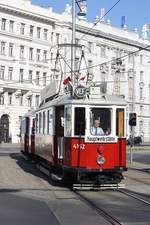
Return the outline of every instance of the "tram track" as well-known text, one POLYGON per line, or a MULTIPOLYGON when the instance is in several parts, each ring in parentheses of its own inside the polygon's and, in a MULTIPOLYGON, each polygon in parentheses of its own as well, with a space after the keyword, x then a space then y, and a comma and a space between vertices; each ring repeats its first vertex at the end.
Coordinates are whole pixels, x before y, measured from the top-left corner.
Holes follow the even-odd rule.
POLYGON ((121 193, 122 193, 127 196, 132 197, 132 198, 137 200, 149 206, 150 206, 150 201, 148 201, 140 197, 140 194, 134 194, 130 192, 132 191, 120 190, 116 190, 121 193))
POLYGON ((72 190, 76 195, 77 197, 78 195, 78 198, 88 205, 90 208, 94 210, 107 221, 111 224, 114 225, 123 225, 123 223, 121 222, 115 217, 102 208, 100 207, 94 202, 83 195, 77 191, 76 190, 72 190))

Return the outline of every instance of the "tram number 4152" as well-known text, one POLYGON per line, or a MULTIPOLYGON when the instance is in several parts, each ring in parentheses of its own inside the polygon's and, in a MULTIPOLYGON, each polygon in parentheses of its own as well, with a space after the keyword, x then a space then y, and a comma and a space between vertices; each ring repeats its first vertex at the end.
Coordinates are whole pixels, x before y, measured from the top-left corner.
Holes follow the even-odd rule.
POLYGON ((73 147, 74 149, 81 150, 85 150, 85 144, 74 144, 73 147))

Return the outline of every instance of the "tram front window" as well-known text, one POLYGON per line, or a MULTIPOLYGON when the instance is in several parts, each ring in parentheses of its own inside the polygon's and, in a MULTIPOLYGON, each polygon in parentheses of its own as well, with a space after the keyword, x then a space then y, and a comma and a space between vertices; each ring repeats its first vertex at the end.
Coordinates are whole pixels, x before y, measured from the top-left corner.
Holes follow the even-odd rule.
POLYGON ((91 108, 90 111, 90 133, 93 135, 98 136, 109 135, 111 132, 111 109, 107 108, 91 108))
POLYGON ((82 136, 85 135, 85 108, 81 107, 77 107, 76 109, 75 107, 75 116, 74 127, 75 131, 74 129, 74 134, 77 135, 81 136, 82 134, 82 136))

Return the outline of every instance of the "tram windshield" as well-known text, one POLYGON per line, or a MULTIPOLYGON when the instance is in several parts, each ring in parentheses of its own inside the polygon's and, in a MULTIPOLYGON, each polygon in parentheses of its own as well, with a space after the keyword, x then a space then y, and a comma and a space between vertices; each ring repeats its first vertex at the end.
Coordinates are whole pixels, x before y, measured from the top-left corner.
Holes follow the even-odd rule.
POLYGON ((108 108, 91 108, 90 111, 90 131, 91 135, 98 136, 109 135, 111 132, 111 113, 112 109, 108 108))

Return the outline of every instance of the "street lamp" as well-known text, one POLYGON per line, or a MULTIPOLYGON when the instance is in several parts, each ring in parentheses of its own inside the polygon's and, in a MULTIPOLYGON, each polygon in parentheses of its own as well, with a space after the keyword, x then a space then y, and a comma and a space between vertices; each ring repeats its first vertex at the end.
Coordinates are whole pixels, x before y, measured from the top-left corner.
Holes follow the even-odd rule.
POLYGON ((79 11, 78 15, 83 16, 85 16, 87 12, 87 3, 86 5, 87 0, 72 0, 72 35, 71 50, 71 77, 73 81, 74 81, 73 77, 74 79, 75 63, 75 33, 76 17, 76 4, 77 4, 80 11, 79 11))

